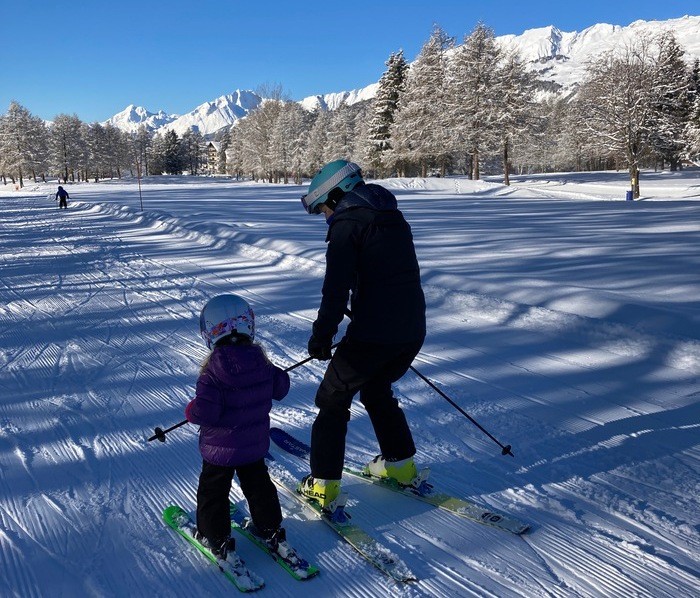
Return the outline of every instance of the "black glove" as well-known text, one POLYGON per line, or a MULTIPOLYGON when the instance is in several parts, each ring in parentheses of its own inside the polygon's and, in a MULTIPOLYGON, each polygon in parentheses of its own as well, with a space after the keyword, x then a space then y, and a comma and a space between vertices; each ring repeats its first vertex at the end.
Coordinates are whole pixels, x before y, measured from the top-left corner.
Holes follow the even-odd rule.
POLYGON ((312 335, 308 342, 308 353, 310 357, 320 360, 328 360, 332 357, 331 353, 332 339, 321 339, 313 335, 312 335))

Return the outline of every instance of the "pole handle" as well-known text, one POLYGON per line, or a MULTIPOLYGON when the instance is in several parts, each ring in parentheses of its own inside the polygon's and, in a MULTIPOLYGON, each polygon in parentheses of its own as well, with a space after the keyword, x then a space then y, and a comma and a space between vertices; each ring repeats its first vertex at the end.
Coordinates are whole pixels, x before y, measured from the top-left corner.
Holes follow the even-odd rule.
POLYGON ((148 438, 148 442, 158 439, 161 443, 166 441, 166 434, 188 423, 188 419, 186 419, 170 427, 165 430, 157 426, 154 430, 154 435, 148 438))
MULTIPOLYGON (((166 442, 166 434, 188 423, 188 419, 186 419, 164 430, 158 426, 154 430, 154 435, 148 438, 148 442, 155 440, 162 442, 166 442)), ((310 361, 315 358, 309 356, 303 360, 291 366, 288 367, 283 371, 288 372, 310 361)), ((335 343, 331 348, 337 347, 339 343, 335 343)))

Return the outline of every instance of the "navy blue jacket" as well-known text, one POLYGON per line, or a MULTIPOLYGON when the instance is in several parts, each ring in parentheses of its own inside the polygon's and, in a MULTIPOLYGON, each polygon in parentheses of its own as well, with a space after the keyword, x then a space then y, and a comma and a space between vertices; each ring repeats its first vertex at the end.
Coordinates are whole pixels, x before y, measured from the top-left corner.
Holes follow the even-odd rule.
POLYGON ((56 195, 56 199, 60 198, 63 199, 69 199, 69 195, 67 191, 61 186, 59 186, 56 195))
POLYGON ((348 326, 346 335, 348 339, 382 344, 403 343, 421 340, 426 336, 425 301, 420 280, 420 273, 410 227, 398 209, 396 197, 385 188, 375 184, 361 184, 341 198, 329 223, 327 238, 326 269, 322 292, 322 300, 313 329, 314 336, 326 341, 334 336, 347 308, 349 297, 352 320, 348 326))

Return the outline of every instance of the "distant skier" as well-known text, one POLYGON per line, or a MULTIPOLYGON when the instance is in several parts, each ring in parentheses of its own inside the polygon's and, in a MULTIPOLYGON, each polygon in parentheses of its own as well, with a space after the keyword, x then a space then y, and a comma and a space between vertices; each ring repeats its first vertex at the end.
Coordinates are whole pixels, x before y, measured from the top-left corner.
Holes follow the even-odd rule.
POLYGON ((63 208, 67 209, 67 199, 69 199, 69 194, 62 186, 58 186, 58 190, 55 197, 59 200, 59 209, 63 208))
POLYGON ((186 406, 185 415, 189 422, 200 425, 199 446, 203 461, 197 494, 197 539, 209 547, 218 558, 226 559, 227 552, 236 548, 230 534, 229 497, 233 476, 237 474, 241 489, 248 503, 254 527, 252 531, 264 539, 270 548, 284 558, 291 558, 293 550, 286 541, 285 529, 281 527, 282 515, 276 488, 270 478, 264 460, 269 448, 270 412, 273 400, 282 400, 289 391, 290 381, 287 373, 270 363, 260 346, 254 343, 255 324, 253 311, 247 302, 236 294, 214 296, 204 307, 200 316, 200 332, 211 352, 202 366, 196 385, 196 397, 186 406))
POLYGON ((425 302, 411 230, 397 206, 396 196, 382 186, 364 183, 359 165, 343 160, 336 160, 323 167, 314 178, 302 202, 308 214, 325 214, 328 226, 325 277, 323 284, 321 305, 308 342, 308 355, 321 360, 331 360, 316 395, 315 403, 319 411, 312 428, 310 465, 312 473, 303 479, 300 488, 305 496, 318 500, 322 507, 332 509, 339 492, 345 452, 345 440, 353 397, 358 392, 375 431, 381 452, 364 470, 373 476, 393 478, 404 486, 418 480, 418 473, 413 458, 416 448, 404 414, 392 392, 391 385, 405 374, 421 347, 426 333, 425 302), (346 311, 350 295, 352 320, 331 359, 332 342, 346 311))

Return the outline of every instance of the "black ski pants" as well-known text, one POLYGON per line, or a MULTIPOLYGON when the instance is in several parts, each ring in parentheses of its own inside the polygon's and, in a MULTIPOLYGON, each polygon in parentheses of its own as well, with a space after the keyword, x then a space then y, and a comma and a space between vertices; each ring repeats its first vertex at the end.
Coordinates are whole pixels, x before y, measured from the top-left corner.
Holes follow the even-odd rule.
POLYGON ((336 349, 317 392, 315 404, 320 409, 312 427, 310 464, 313 477, 341 480, 345 451, 345 441, 352 400, 358 390, 360 400, 367 412, 375 432, 381 453, 385 458, 399 460, 413 456, 416 451, 413 439, 403 411, 393 395, 391 385, 405 374, 422 345, 423 339, 411 343, 383 344, 360 342, 344 338, 336 349))
POLYGON ((277 491, 269 475, 263 458, 250 464, 234 467, 219 466, 203 461, 197 494, 197 528, 209 541, 214 546, 219 546, 230 537, 231 526, 229 514, 229 494, 234 474, 237 474, 241 489, 247 501, 254 525, 265 536, 270 535, 277 530, 282 521, 282 516, 277 491))

